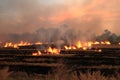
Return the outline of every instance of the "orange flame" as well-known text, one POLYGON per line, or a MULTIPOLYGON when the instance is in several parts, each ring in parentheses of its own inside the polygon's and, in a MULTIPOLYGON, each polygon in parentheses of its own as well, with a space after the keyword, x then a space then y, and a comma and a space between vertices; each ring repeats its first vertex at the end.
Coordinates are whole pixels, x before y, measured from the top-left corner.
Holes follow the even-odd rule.
POLYGON ((21 41, 18 43, 6 42, 4 46, 5 47, 9 47, 18 48, 20 46, 32 45, 32 44, 28 42, 21 41))
POLYGON ((120 45, 120 41, 118 44, 120 45))
POLYGON ((105 44, 110 45, 111 43, 109 41, 105 41, 105 44))
POLYGON ((102 52, 102 49, 99 49, 98 52, 102 52))
POLYGON ((96 41, 92 43, 95 44, 103 44, 110 45, 111 44, 110 41, 102 41, 100 42, 96 41))
POLYGON ((18 42, 18 46, 22 46, 31 45, 31 43, 22 41, 21 40, 19 44, 18 42))
MULTIPOLYGON (((83 42, 79 40, 80 41, 78 41, 74 44, 71 45, 67 44, 70 46, 65 45, 64 48, 66 50, 76 50, 74 49, 87 50, 92 49, 92 46, 95 45, 111 45, 110 41, 93 41, 83 42)), ((32 44, 40 45, 44 43, 41 42, 31 43, 23 41, 21 41, 18 43, 6 42, 4 46, 4 47, 8 47, 19 48, 19 46, 23 46, 34 45, 32 44)), ((50 47, 48 47, 48 49, 43 50, 46 52, 44 53, 55 54, 59 54, 60 53, 60 49, 54 48, 53 49, 50 45, 50 47)), ((33 52, 32 55, 35 56, 39 55, 42 53, 39 51, 37 52, 33 52)), ((101 48, 100 50, 95 50, 98 52, 102 52, 101 48)), ((120 41, 118 44, 120 45, 120 41)))
POLYGON ((100 44, 100 42, 96 41, 92 44, 100 44))
POLYGON ((4 46, 5 47, 14 47, 14 44, 10 42, 6 42, 4 46))
POLYGON ((34 44, 39 45, 43 44, 41 43, 43 42, 37 42, 34 44))
MULTIPOLYGON (((67 50, 74 49, 80 49, 84 50, 91 49, 93 44, 96 45, 100 44, 101 45, 110 45, 111 44, 110 41, 105 41, 97 42, 99 41, 91 42, 93 41, 83 42, 79 41, 73 46, 65 46, 63 47, 67 50)), ((119 42, 119 44, 120 44, 120 43, 119 42)))
POLYGON ((84 47, 81 49, 86 50, 87 50, 87 47, 84 47))
POLYGON ((63 47, 67 50, 74 49, 78 49, 74 46, 65 46, 63 47))
POLYGON ((53 48, 53 50, 50 46, 47 50, 47 53, 54 54, 59 54, 60 50, 56 48, 53 48))
POLYGON ((78 41, 76 45, 78 49, 79 48, 82 48, 82 44, 81 41, 78 41))
POLYGON ((38 56, 42 54, 39 50, 37 52, 33 52, 32 55, 33 56, 38 56))

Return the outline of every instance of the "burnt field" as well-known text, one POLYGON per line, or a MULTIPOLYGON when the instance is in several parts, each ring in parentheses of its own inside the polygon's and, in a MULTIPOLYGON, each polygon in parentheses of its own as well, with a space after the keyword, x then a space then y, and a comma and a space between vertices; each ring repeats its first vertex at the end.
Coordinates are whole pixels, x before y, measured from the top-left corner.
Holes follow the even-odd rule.
POLYGON ((31 54, 37 50, 33 49, 0 49, 0 66, 1 68, 5 67, 9 67, 10 71, 24 71, 28 73, 40 73, 45 74, 52 70, 53 69, 63 65, 65 65, 69 68, 74 71, 81 71, 83 72, 88 70, 92 71, 96 71, 99 70, 104 73, 108 74, 112 74, 116 72, 120 72, 120 51, 119 49, 115 50, 110 49, 106 49, 101 52, 97 52, 93 50, 86 50, 88 51, 80 50, 61 50, 60 54, 42 54, 38 56, 34 56, 31 54))

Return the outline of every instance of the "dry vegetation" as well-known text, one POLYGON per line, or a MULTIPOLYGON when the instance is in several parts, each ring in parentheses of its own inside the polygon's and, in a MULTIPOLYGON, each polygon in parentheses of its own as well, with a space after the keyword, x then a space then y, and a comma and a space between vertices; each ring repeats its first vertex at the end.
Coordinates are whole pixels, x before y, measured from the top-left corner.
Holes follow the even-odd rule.
POLYGON ((71 72, 72 71, 65 66, 60 66, 62 67, 59 67, 55 69, 53 69, 53 72, 47 74, 47 75, 38 74, 32 73, 34 74, 29 74, 29 75, 25 72, 9 72, 9 68, 8 67, 0 70, 0 80, 120 80, 120 73, 116 73, 116 75, 112 76, 103 76, 105 75, 100 73, 102 72, 98 71, 94 72, 87 71, 89 72, 83 73, 78 71, 77 73, 77 71, 71 72))
MULTIPOLYGON (((8 67, 4 68, 0 70, 0 80, 120 80, 120 73, 116 71, 116 73, 112 75, 107 75, 107 76, 102 73, 99 71, 94 71, 94 72, 89 71, 82 73, 84 72, 78 71, 74 71, 75 67, 77 67, 78 69, 78 66, 74 66, 74 67, 70 68, 69 68, 65 65, 66 61, 62 59, 57 59, 59 56, 58 57, 51 55, 49 58, 46 54, 45 57, 43 56, 39 58, 30 58, 32 57, 23 59, 29 62, 32 61, 39 61, 34 65, 47 66, 52 66, 52 67, 57 65, 57 68, 54 68, 52 71, 45 75, 41 74, 31 73, 33 74, 28 74, 25 72, 19 72, 21 71, 17 72, 10 72, 8 67), (57 61, 57 63, 52 63, 46 64, 45 62, 47 61, 57 61), (43 63, 38 62, 40 61, 43 61, 43 63), (59 64, 61 65, 58 65, 59 64)), ((120 66, 119 64, 117 65, 104 65, 104 64, 100 66, 95 65, 93 66, 85 66, 88 68, 96 68, 101 69, 106 68, 110 69, 114 68, 120 70, 120 66)), ((89 59, 84 56, 83 59, 85 58, 85 61, 90 62, 90 65, 93 60, 94 64, 98 64, 100 60, 100 64, 102 61, 106 61, 106 59, 104 60, 98 56, 96 58, 96 56, 89 59)), ((6 64, 10 63, 15 64, 33 65, 32 63, 18 62, 20 61, 16 62, 14 62, 0 61, 5 64, 6 64)), ((75 60, 80 62, 80 60, 82 57, 77 56, 77 60, 75 56, 75 60)), ((73 59, 74 62, 74 58, 71 58, 71 55, 67 56, 66 54, 65 56, 69 57, 69 61, 73 59)), ((82 65, 80 68, 84 68, 86 67, 82 65)), ((119 61, 115 61, 118 63, 119 63, 119 61)), ((63 55, 60 56, 64 57, 63 55)), ((111 59, 112 58, 108 59, 111 60, 111 59)), ((73 61, 72 63, 74 63, 73 61)), ((80 64, 79 62, 78 64, 80 64)), ((70 65, 69 67, 71 67, 70 65)))

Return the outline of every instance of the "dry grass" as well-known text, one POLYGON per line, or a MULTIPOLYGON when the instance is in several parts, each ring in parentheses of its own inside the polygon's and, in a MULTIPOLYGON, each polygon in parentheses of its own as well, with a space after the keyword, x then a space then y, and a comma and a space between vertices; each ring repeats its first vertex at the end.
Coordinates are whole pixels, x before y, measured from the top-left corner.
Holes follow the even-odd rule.
POLYGON ((12 72, 9 72, 9 69, 10 68, 6 67, 0 70, 0 80, 7 80, 7 79, 12 72))
POLYGON ((70 72, 72 71, 67 68, 63 66, 63 67, 58 68, 52 73, 54 74, 49 74, 47 75, 45 80, 120 80, 120 73, 117 73, 116 76, 105 76, 99 71, 92 72, 88 71, 89 72, 83 73, 78 71, 70 72))
POLYGON ((1 70, 0 71, 0 80, 120 80, 120 73, 116 73, 116 75, 114 76, 104 76, 103 73, 102 75, 100 71, 93 72, 87 71, 89 72, 84 73, 77 71, 71 72, 71 69, 70 69, 65 66, 60 66, 53 70, 53 72, 46 74, 48 75, 34 74, 34 73, 29 75, 25 72, 9 72, 9 68, 7 67, 1 70))

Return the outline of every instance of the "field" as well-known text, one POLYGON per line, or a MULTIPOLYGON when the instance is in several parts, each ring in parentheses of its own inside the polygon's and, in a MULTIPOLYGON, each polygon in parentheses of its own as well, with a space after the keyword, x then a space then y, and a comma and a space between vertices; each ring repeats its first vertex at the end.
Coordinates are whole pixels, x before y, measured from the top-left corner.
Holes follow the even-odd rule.
MULTIPOLYGON (((26 75, 30 77, 30 75, 33 75, 33 73, 39 76, 41 75, 39 74, 46 75, 47 75, 47 77, 55 76, 54 72, 56 72, 56 74, 57 76, 63 74, 62 72, 67 71, 67 73, 65 74, 71 73, 68 75, 76 76, 75 77, 79 75, 80 76, 95 76, 95 74, 97 74, 102 77, 103 76, 114 76, 119 75, 120 71, 120 51, 118 50, 106 50, 102 52, 88 51, 72 50, 65 50, 61 51, 61 54, 44 54, 37 56, 32 56, 32 52, 34 52, 34 50, 27 50, 21 49, 23 50, 15 49, 0 49, 0 68, 4 70, 4 69, 2 68, 7 67, 9 72, 13 72, 16 73, 20 72, 25 74, 24 76, 26 75), (56 69, 57 71, 57 72, 55 71, 56 69), (64 66, 66 67, 63 67, 64 66)), ((89 79, 83 79, 86 80, 91 80, 89 79)), ((54 79, 57 80, 59 79, 54 79)), ((113 79, 116 80, 118 79, 113 79)), ((33 78, 32 80, 34 80, 33 78)), ((77 80, 76 78, 75 80, 77 80)), ((79 78, 78 80, 80 80, 79 78)), ((101 80, 103 80, 102 78, 101 80)), ((108 80, 107 78, 106 80, 108 80)), ((12 74, 13 76, 13 73, 12 74)))

